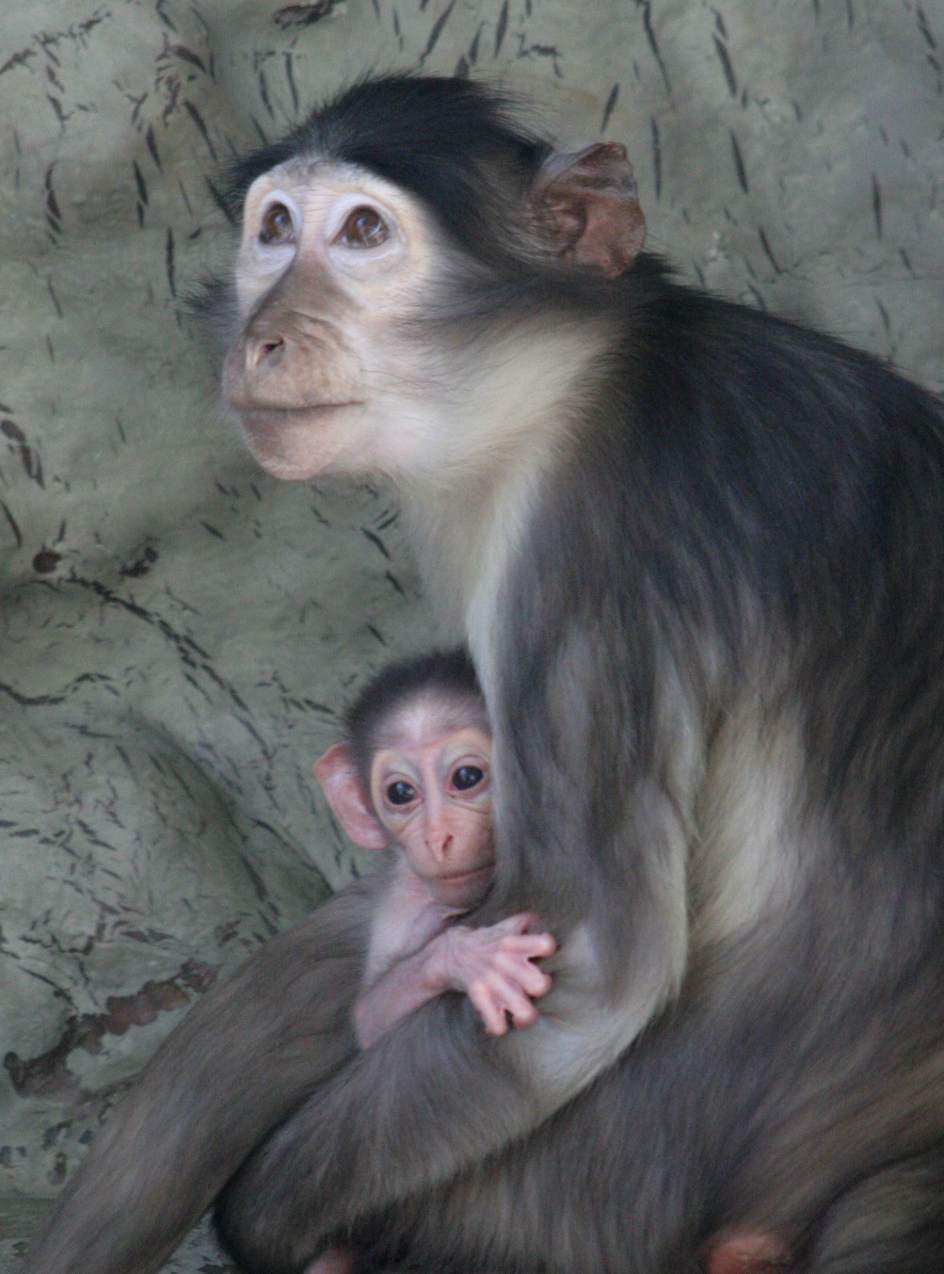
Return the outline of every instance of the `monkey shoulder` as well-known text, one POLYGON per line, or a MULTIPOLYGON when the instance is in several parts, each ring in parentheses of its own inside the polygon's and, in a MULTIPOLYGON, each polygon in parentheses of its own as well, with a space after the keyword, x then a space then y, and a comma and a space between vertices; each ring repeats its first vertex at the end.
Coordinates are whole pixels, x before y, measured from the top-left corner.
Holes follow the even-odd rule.
POLYGON ((858 565, 884 530, 878 523, 892 508, 908 512, 907 538, 936 547, 940 514, 938 492, 944 488, 944 403, 874 356, 817 330, 678 283, 640 259, 625 281, 616 348, 580 426, 572 431, 540 493, 512 579, 554 631, 565 628, 575 609, 599 613, 600 599, 612 598, 615 580, 623 591, 666 598, 672 606, 703 603, 690 589, 693 563, 715 597, 725 598, 731 577, 754 582, 765 599, 793 592, 800 577, 809 593, 828 587, 850 554, 858 565))

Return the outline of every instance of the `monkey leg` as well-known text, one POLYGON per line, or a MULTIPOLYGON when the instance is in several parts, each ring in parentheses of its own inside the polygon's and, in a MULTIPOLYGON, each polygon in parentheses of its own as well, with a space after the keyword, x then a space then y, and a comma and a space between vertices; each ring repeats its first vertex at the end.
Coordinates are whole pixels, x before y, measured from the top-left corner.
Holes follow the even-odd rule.
POLYGON ((252 1154, 218 1200, 215 1221, 222 1243, 247 1270, 278 1274, 297 1274, 336 1233, 422 1189, 428 1180, 449 1180, 456 1161, 456 1128, 469 1118, 470 1102, 488 1112, 458 1149, 460 1164, 483 1160, 503 1129, 509 1137, 540 1118, 496 1046, 508 1041, 484 1039, 467 1000, 446 994, 409 1017, 312 1094, 252 1154), (384 1200, 379 1209, 365 1182, 384 1200))
POLYGON ((26 1270, 39 1274, 72 1274, 79 1269, 104 1274, 149 1274, 158 1269, 250 1151, 287 1112, 356 1053, 350 1010, 361 983, 365 942, 372 904, 366 887, 357 884, 327 902, 301 924, 270 941, 237 972, 214 986, 165 1040, 132 1089, 96 1137, 93 1148, 60 1199, 43 1234, 29 1254, 26 1270))
POLYGON ((798 1268, 804 1274, 939 1274, 944 1267, 944 1143, 939 1143, 920 1154, 891 1165, 847 1190, 832 1206, 818 1230, 806 1256, 798 1268))
MULTIPOLYGON (((654 1029, 633 1053, 529 1136, 439 1186, 402 1200, 355 1232, 355 1242, 376 1254, 371 1270, 385 1269, 384 1260, 408 1251, 411 1269, 457 1272, 537 1270, 552 1274, 614 1269, 647 1274, 940 1274, 944 1265, 944 1143, 935 1114, 938 1099, 927 1079, 940 1071, 933 1059, 909 1077, 907 1058, 864 1051, 859 1072, 843 1065, 840 1091, 821 1091, 820 1075, 793 1049, 774 1102, 745 1107, 743 1100, 755 1059, 735 1039, 728 1054, 736 1103, 719 1103, 715 1069, 703 1066, 703 1022, 695 1021, 691 1033, 654 1029), (758 1126, 749 1143, 738 1139, 748 1110, 758 1126), (780 1126, 792 1092, 798 1105, 780 1126), (806 1176, 798 1177, 797 1164, 808 1164, 806 1176), (863 1129, 863 1109, 874 1127, 863 1129), (876 1090, 876 1074, 889 1077, 876 1090), (719 1207, 731 1220, 719 1224, 719 1207), (732 1147, 730 1160, 717 1148, 732 1147)), ((281 1274, 299 1267, 273 1266, 257 1253, 245 1266, 254 1274, 281 1274)))
MULTIPOLYGON (((703 1102, 661 1078, 664 1067, 652 1067, 653 1086, 630 1093, 627 1068, 621 1066, 603 1078, 526 1138, 436 1187, 410 1196, 352 1225, 351 1240, 358 1255, 357 1274, 473 1274, 539 1271, 543 1274, 592 1274, 606 1269, 634 1274, 705 1274, 700 1255, 705 1236, 698 1215, 705 1186, 691 1112, 703 1102), (645 1099, 661 1088, 673 1094, 669 1106, 645 1099)), ((217 1216, 225 1245, 247 1274, 301 1274, 316 1248, 298 1257, 306 1232, 317 1234, 318 1195, 308 1194, 310 1223, 300 1210, 301 1229, 288 1236, 272 1224, 271 1207, 280 1208, 280 1193, 307 1191, 308 1181, 286 1176, 290 1162, 259 1153, 223 1194, 217 1216)), ((421 1143, 435 1145, 437 1133, 431 1109, 425 1126, 417 1129, 421 1143)), ((467 1099, 481 1101, 483 1119, 491 1118, 487 1102, 467 1090, 467 1099)), ((454 1085, 452 1073, 444 1067, 443 1086, 454 1085)))

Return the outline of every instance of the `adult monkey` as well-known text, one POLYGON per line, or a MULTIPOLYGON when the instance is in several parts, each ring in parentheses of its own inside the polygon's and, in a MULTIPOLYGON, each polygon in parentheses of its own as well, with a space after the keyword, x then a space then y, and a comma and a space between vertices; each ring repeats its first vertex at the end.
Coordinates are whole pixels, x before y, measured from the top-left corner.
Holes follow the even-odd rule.
POLYGON ((220 1206, 221 1232, 249 1269, 294 1270, 330 1230, 393 1207, 414 1244, 447 1216, 465 1265, 674 1271, 684 1266, 678 1238, 706 1206, 691 1184, 698 1170, 673 1165, 674 1195, 689 1195, 674 1219, 635 1161, 661 1181, 665 1163, 650 1157, 684 1109, 697 1147, 749 1218, 784 1236, 805 1271, 937 1270, 944 1245, 944 1029, 933 1006, 944 969, 944 773, 944 424, 940 404, 865 356, 810 332, 676 285, 641 249, 642 217, 624 150, 609 144, 562 156, 511 123, 500 102, 466 81, 394 79, 360 85, 242 168, 243 232, 230 306, 223 391, 259 461, 278 477, 382 470, 398 483, 435 609, 453 614, 474 652, 495 733, 497 876, 482 922, 532 908, 563 946, 536 1028, 487 1045, 462 1005, 438 1002, 405 1023, 288 1121, 244 1169, 220 1206), (515 1233, 488 1235, 505 1199, 550 1194, 538 1163, 549 1145, 583 1190, 602 1146, 617 1180, 577 1215, 603 1217, 576 1238, 569 1208, 515 1209, 515 1233), (507 1152, 506 1179, 489 1189, 479 1165, 547 1120, 596 1079, 596 1089, 534 1140, 532 1156, 507 1152), (465 1170, 470 1177, 431 1208, 426 1192, 465 1170), (674 999, 678 1004, 637 1048, 629 1047, 674 999), (905 1049, 885 1038, 890 1019, 904 1023, 905 1049))
MULTIPOLYGON (((223 387, 259 459, 279 476, 303 478, 324 470, 385 470, 400 484, 434 605, 469 633, 495 730, 498 874, 481 922, 533 908, 563 947, 536 1027, 489 1042, 454 996, 432 1002, 346 1066, 341 1047, 312 1061, 312 1080, 343 1066, 250 1157, 220 1203, 220 1229, 248 1270, 295 1271, 339 1233, 385 1254, 402 1245, 432 1268, 688 1274, 713 1233, 777 1234, 805 1274, 937 1274, 944 1243, 944 1031, 941 1026, 944 631, 944 427, 939 403, 868 358, 830 340, 676 285, 640 248, 642 221, 622 149, 604 145, 564 158, 513 125, 496 99, 465 81, 391 79, 360 85, 241 168, 245 231, 233 283, 214 298, 228 352, 223 387)), ((277 1049, 264 1054, 284 1088, 225 1141, 217 1164, 187 1178, 204 1197, 297 1083, 277 1049)), ((58 1217, 83 1253, 107 1144, 58 1217)), ((162 1067, 184 1058, 213 1016, 203 1006, 189 1038, 166 1044, 162 1067)), ((245 976, 244 1021, 261 1017, 260 988, 245 976)), ((161 1082, 158 1065, 137 1094, 138 1117, 161 1082)), ((298 1033, 330 1009, 302 1001, 298 1033)), ((63 1255, 36 1265, 47 1274, 72 1268, 63 1255)))

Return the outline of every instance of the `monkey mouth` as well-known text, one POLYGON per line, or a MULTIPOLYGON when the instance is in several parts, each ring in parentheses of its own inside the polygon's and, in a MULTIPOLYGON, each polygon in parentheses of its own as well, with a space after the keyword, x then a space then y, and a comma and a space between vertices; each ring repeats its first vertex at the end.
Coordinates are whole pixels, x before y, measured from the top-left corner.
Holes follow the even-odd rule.
POLYGON ((490 874, 493 869, 493 863, 490 862, 480 867, 462 873, 436 877, 439 881, 445 884, 455 886, 471 883, 482 877, 490 874))
MULTIPOLYGON (((302 407, 272 407, 256 403, 240 410, 230 399, 241 432, 250 450, 262 467, 274 477, 285 480, 307 480, 332 468, 349 440, 350 411, 365 404, 353 401, 319 404, 302 407)), ((341 471, 351 468, 349 463, 341 466, 341 471)))
POLYGON ((488 890, 493 872, 493 863, 467 872, 446 876, 436 876, 428 881, 432 897, 441 904, 465 910, 481 901, 488 890))
POLYGON ((325 414, 365 405, 362 400, 316 403, 294 406, 259 403, 242 403, 231 399, 229 404, 246 426, 286 423, 315 419, 325 414))

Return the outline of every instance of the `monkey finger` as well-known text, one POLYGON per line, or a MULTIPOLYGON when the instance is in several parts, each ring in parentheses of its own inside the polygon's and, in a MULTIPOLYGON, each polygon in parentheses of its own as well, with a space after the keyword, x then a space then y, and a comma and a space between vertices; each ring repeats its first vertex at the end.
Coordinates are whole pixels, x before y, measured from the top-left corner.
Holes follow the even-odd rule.
POLYGON ((529 959, 507 954, 497 960, 497 966, 506 979, 510 980, 530 997, 546 995, 553 983, 551 977, 531 963, 529 959))
POLYGON ((515 980, 496 976, 495 981, 497 999, 510 1016, 515 1027, 520 1028, 530 1026, 537 1020, 538 1011, 529 997, 515 980))
POLYGON ((543 942, 534 943, 530 938, 524 936, 514 939, 504 939, 495 953, 496 960, 500 957, 506 966, 511 962, 517 968, 523 961, 531 961, 540 960, 552 954, 555 949, 553 942, 549 945, 543 942))
POLYGON ((494 1036, 504 1035, 508 1030, 508 1023, 503 1005, 497 996, 493 986, 478 981, 469 988, 468 995, 482 1022, 487 1034, 494 1036))
POLYGON ((538 923, 536 915, 531 912, 522 912, 511 916, 493 926, 495 930, 510 934, 526 934, 532 926, 538 923))
POLYGON ((510 936, 502 939, 501 950, 524 956, 531 959, 541 958, 552 955, 557 949, 556 941, 551 934, 545 932, 537 934, 523 934, 510 936))
POLYGON ((520 1007, 513 1010, 509 1008, 509 1012, 514 1026, 518 1029, 523 1029, 533 1025, 537 1020, 539 1016, 538 1010, 528 997, 522 996, 520 1002, 520 1007))

